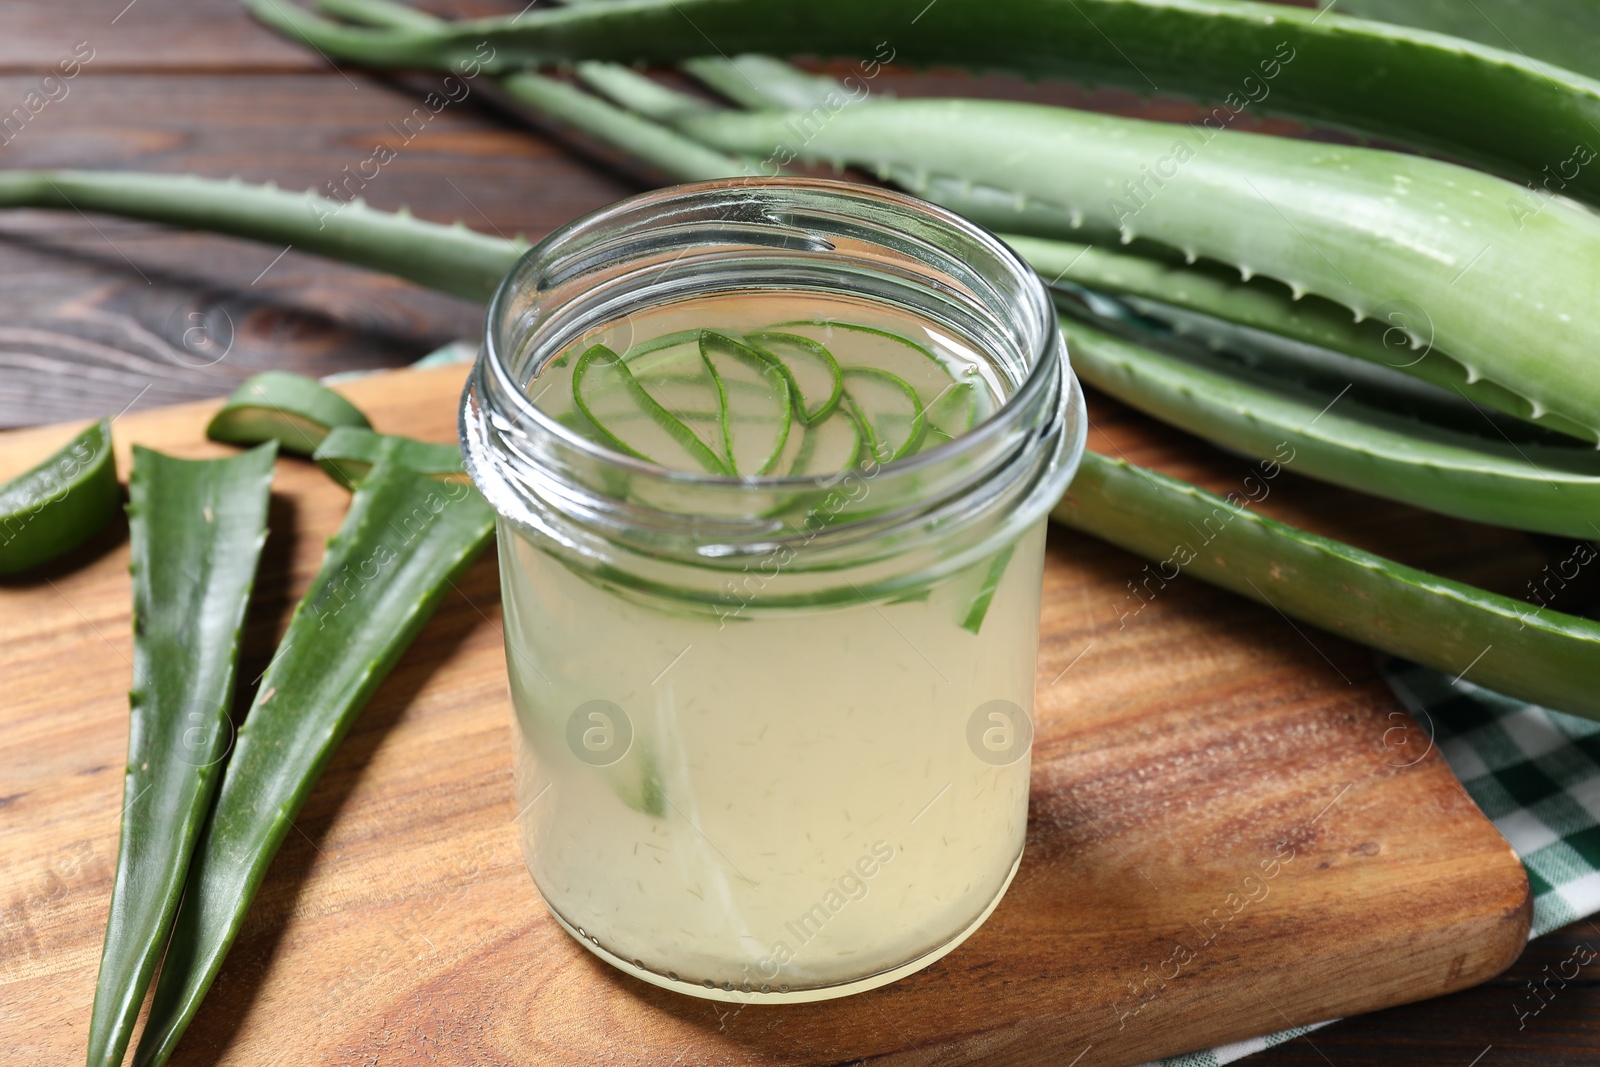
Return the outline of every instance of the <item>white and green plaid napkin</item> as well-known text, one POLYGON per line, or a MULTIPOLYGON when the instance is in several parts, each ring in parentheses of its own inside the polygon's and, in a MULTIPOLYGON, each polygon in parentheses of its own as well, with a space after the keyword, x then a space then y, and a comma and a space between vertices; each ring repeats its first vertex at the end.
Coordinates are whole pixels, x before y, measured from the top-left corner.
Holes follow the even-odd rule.
MULTIPOLYGON (((1471 797, 1518 853, 1526 868, 1534 898, 1530 937, 1540 936, 1600 910, 1600 723, 1544 709, 1391 657, 1380 664, 1383 676, 1414 717, 1432 733, 1443 755, 1471 797)), ((1164 1067, 1217 1067, 1298 1037, 1326 1023, 1292 1029, 1162 1061, 1164 1067)))

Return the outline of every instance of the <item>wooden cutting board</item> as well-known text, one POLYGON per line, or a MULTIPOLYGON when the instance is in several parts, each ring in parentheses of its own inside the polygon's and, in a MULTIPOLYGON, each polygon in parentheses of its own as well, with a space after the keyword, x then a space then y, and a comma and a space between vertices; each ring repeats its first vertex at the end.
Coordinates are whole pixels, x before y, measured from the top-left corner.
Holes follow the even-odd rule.
MULTIPOLYGON (((1082 536, 1053 530, 1046 570, 1031 817, 1024 864, 999 909, 971 940, 933 967, 891 986, 832 1004, 741 1007, 691 999, 621 976, 579 948, 545 912, 523 867, 513 833, 509 722, 493 553, 468 572, 365 711, 300 814, 175 1064, 837 1064, 1124 1064, 1446 992, 1488 979, 1515 959, 1527 935, 1531 898, 1520 862, 1459 787, 1429 739, 1380 684, 1367 651, 1185 578, 1137 601, 1126 583, 1141 580, 1143 562, 1082 536)), ((54 1065, 81 1059, 117 847, 131 651, 125 526, 120 525, 48 573, 0 585, 0 1017, 8 1063, 54 1065)), ((242 680, 257 678, 348 497, 308 462, 280 460, 265 558, 246 635, 242 680)), ((451 439, 462 369, 381 374, 343 387, 382 430, 451 439)), ((1200 446, 1097 400, 1091 446, 1191 474, 1200 446)), ((185 456, 220 453, 201 434, 212 403, 127 415, 114 426, 124 473, 132 441, 185 456)), ((0 478, 30 465, 72 432, 62 427, 0 435, 0 478)))

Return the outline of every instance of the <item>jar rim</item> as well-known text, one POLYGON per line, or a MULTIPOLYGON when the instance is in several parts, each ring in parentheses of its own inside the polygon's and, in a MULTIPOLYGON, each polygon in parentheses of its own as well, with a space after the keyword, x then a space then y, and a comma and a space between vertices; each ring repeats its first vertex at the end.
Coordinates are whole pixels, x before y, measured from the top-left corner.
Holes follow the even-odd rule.
MULTIPOLYGON (((493 374, 496 399, 512 404, 518 416, 588 458, 669 484, 744 488, 751 490, 793 491, 808 488, 827 488, 848 471, 814 475, 731 475, 669 467, 614 450, 568 428, 536 405, 512 373, 510 353, 503 351, 499 326, 507 320, 509 303, 524 296, 528 275, 537 270, 551 250, 645 208, 726 190, 810 190, 847 200, 888 205, 930 217, 975 242, 1022 277, 1032 279, 1033 285, 1025 285, 1033 346, 1026 375, 985 420, 949 441, 881 465, 897 474, 914 472, 937 465, 1006 431, 1008 418, 1052 385, 1052 377, 1065 371, 1046 356, 1056 330, 1053 308, 1045 288, 1022 258, 993 233, 941 206, 892 190, 839 180, 806 177, 776 178, 750 176, 727 178, 669 186, 628 197, 580 217, 554 230, 527 249, 497 287, 486 312, 485 344, 473 377, 493 374)), ((1063 345, 1061 363, 1067 364, 1063 345)))
POLYGON ((1038 276, 998 237, 945 209, 891 190, 826 179, 737 178, 669 187, 623 200, 558 229, 530 249, 502 282, 490 307, 485 345, 463 394, 460 427, 466 470, 503 519, 549 546, 615 575, 682 565, 723 567, 789 545, 805 552, 804 569, 821 572, 877 560, 886 567, 957 566, 973 552, 996 549, 1053 506, 1080 461, 1086 426, 1082 400, 1046 290, 1038 276), (731 475, 672 468, 623 454, 570 430, 537 406, 528 386, 558 354, 626 312, 714 292, 828 290, 901 305, 979 343, 1009 390, 988 418, 948 441, 899 460, 877 457, 824 475, 731 475))

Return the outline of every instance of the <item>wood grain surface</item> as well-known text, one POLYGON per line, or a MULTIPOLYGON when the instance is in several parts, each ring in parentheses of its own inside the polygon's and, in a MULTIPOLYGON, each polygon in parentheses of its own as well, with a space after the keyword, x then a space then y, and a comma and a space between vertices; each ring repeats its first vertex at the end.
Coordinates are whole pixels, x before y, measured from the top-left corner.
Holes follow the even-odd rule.
MULTIPOLYGON (((624 1064, 1037 1063, 1122 1064, 1450 991, 1492 977, 1522 951, 1529 914, 1528 886, 1519 861, 1466 797, 1422 729, 1399 710, 1361 648, 1291 627, 1269 610, 1194 583, 1174 583, 1130 619, 1118 605, 1141 563, 1088 539, 1058 531, 1047 564, 1029 836, 1023 866, 999 910, 968 943, 926 971, 881 990, 827 1004, 736 1008, 667 993, 610 970, 572 941, 544 911, 520 862, 512 826, 508 716, 493 560, 470 571, 365 712, 302 811, 182 1052, 178 1062, 624 1064)), ((0 586, 0 646, 5 653, 0 848, 9 864, 0 988, 16 1017, 6 1031, 23 1063, 57 1063, 80 1055, 116 850, 130 649, 126 541, 115 531, 44 575, 0 586)), ((294 598, 307 584, 348 497, 310 463, 280 461, 269 544, 246 642, 245 680, 256 676, 294 598)), ((344 387, 382 429, 450 439, 462 370, 382 374, 344 387)), ((114 427, 120 453, 135 441, 185 456, 218 452, 202 434, 211 404, 124 415, 114 427)), ((1160 451, 1136 421, 1101 422, 1093 445, 1112 452, 1160 451)), ((3 452, 8 469, 38 455, 70 428, 12 433, 3 452)))
MULTIPOLYGON (((276 366, 316 373, 404 364, 443 341, 475 334, 481 310, 365 272, 258 245, 67 213, 0 212, 0 331, 0 397, 0 426, 26 426, 224 394, 254 368, 276 366)), ((0 0, 0 80, 8 93, 24 93, 81 41, 96 49, 64 101, 53 103, 0 151, 2 166, 76 166, 234 174, 305 187, 332 179, 414 104, 412 82, 335 69, 261 28, 232 0, 0 0)), ((1501 977, 1450 996, 1353 1018, 1252 1058, 1255 1065, 1590 1064, 1600 1046, 1600 981, 1584 973, 1523 1027, 1516 1017, 1531 982, 1584 942, 1600 947, 1600 928, 1585 920, 1538 941, 1501 977)), ((540 233, 642 186, 612 156, 526 126, 482 95, 447 111, 374 182, 369 199, 382 208, 408 203, 426 218, 463 218, 485 231, 540 233)), ((104 901, 85 890, 114 863, 114 786, 101 782, 98 837, 54 837, 38 856, 16 856, 0 833, 0 1035, 7 1037, 34 1013, 44 1013, 37 1027, 81 1034, 84 1018, 64 981, 40 988, 12 982, 63 924, 103 921, 104 901)), ((1265 510, 1400 559, 1516 595, 1569 545, 1460 523, 1284 476, 1265 510)), ((890 70, 879 84, 902 95, 995 95, 1183 118, 1184 102, 1044 83, 890 70)), ((1090 411, 1131 457, 1224 490, 1238 486, 1246 465, 1093 396, 1090 411)), ((321 842, 355 781, 371 776, 372 736, 422 712, 399 674, 367 714, 314 803, 299 823, 321 842)), ((1099 597, 1082 596, 1096 632, 1114 626, 1123 586, 1144 564, 1077 536, 1057 532, 1051 553, 1068 565, 1109 569, 1099 597)), ((421 897, 386 912, 396 926, 346 965, 373 983, 396 982, 408 963, 393 947, 432 906, 421 897)), ((247 678, 259 673, 292 594, 284 539, 275 537, 268 569, 278 576, 253 619, 247 678)), ((64 689, 94 678, 102 716, 125 717, 126 665, 106 646, 64 689)), ((515 11, 516 0, 426 0, 424 7, 454 15, 515 11)), ((0 830, 12 826, 13 771, 26 754, 0 764, 0 830)), ((462 601, 444 609, 426 638, 460 631, 473 611, 462 601)), ((109 615, 91 616, 126 653, 125 594, 109 615)), ((299 837, 278 866, 305 870, 319 855, 299 837)), ((1205 611, 1199 602, 1166 597, 1139 617, 1143 625, 1169 610, 1205 611)), ((410 1031, 387 1031, 390 1049, 437 1034, 408 1015, 410 1031)), ((17 659, 0 647, 0 705, 8 704, 17 659)), ((258 941, 252 957, 236 956, 231 967, 270 971, 272 955, 258 941)), ((24 447, 0 437, 0 468, 10 470, 24 447)), ((293 527, 292 503, 280 494, 273 522, 281 530, 293 527)), ((1364 655, 1310 630, 1319 648, 1343 648, 1342 667, 1364 655)), ((492 577, 480 568, 463 588, 492 596, 492 577)), ((1568 606, 1595 602, 1593 583, 1572 589, 1568 606)), ((27 746, 29 737, 7 727, 4 750, 27 746)), ((274 922, 293 910, 301 892, 292 887, 274 922)), ((331 1003, 345 986, 308 993, 331 1003)), ((33 1063, 6 1045, 5 1062, 33 1063)), ((67 729, 77 729, 75 706, 64 713, 67 729)), ((438 1062, 462 1062, 431 1045, 438 1062)), ((1097 643, 1079 667, 1110 647, 1097 643)), ((290 1062, 299 1045, 281 1041, 290 1062)), ((69 574, 50 578, 69 591, 69 574)), ((113 552, 115 533, 97 547, 113 552)))

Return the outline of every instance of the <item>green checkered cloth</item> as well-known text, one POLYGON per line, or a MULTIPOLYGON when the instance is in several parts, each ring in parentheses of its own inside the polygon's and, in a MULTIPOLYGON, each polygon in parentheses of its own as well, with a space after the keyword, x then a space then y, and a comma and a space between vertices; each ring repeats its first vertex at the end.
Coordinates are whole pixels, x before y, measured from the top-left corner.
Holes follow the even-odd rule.
MULTIPOLYGON (((1523 859, 1534 897, 1530 937, 1540 936, 1600 910, 1600 724, 1516 700, 1399 659, 1389 658, 1379 663, 1384 678, 1415 718, 1432 733, 1443 755, 1473 800, 1523 859)), ((1296 1038, 1326 1023, 1292 1029, 1162 1061, 1163 1067, 1216 1067, 1296 1038)))

